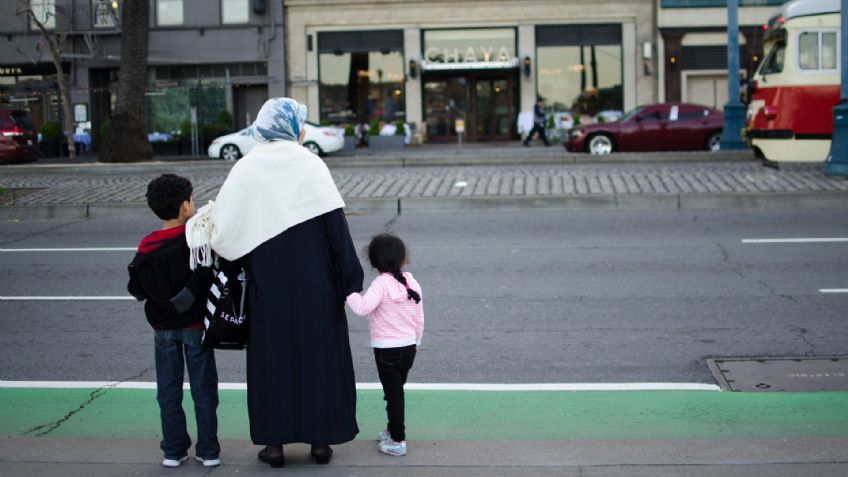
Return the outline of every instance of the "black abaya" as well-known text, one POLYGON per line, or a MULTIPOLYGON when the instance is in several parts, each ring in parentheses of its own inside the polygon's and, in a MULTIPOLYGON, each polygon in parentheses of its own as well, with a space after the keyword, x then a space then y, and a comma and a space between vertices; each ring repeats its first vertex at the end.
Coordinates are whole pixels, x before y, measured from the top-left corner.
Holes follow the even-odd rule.
POLYGON ((362 291, 363 274, 342 209, 337 209, 292 227, 254 249, 245 262, 248 280, 248 311, 250 330, 247 363, 248 406, 252 441, 259 446, 301 442, 319 445, 343 443, 352 440, 357 435, 355 382, 344 303, 347 294, 362 291))

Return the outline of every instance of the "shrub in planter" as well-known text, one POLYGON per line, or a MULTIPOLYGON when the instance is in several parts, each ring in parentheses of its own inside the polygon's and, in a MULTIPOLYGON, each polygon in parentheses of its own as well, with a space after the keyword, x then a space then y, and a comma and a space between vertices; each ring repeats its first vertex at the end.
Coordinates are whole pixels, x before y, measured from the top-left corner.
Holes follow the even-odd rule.
POLYGON ((380 132, 380 118, 376 118, 371 122, 370 127, 368 132, 369 136, 379 136, 380 132))
POLYGON ((214 123, 205 126, 202 128, 201 155, 208 147, 215 138, 231 133, 232 130, 229 124, 218 123, 214 123))
POLYGON ((355 128, 351 125, 347 125, 344 130, 344 145, 343 152, 355 152, 356 146, 355 128))
POLYGON ((159 141, 151 143, 154 156, 172 156, 181 154, 181 145, 179 136, 174 136, 171 140, 165 141, 159 141))
POLYGON ((369 141, 369 149, 399 149, 404 147, 405 137, 405 131, 403 125, 403 121, 400 120, 395 123, 396 127, 395 134, 390 136, 383 136, 379 135, 380 125, 378 121, 376 124, 377 135, 371 133, 371 131, 375 130, 375 124, 373 123, 370 133, 369 141))
POLYGON ((45 157, 57 157, 59 154, 59 150, 62 133, 59 123, 54 121, 48 121, 43 124, 40 130, 41 136, 41 142, 39 146, 42 154, 45 157))

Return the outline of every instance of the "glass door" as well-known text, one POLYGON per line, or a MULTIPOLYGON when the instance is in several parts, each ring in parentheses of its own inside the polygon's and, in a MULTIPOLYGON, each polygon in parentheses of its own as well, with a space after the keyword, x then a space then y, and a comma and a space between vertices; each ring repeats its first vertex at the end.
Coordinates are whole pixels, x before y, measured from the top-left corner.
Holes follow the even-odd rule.
POLYGON ((470 139, 479 141, 496 140, 508 140, 512 138, 513 97, 510 78, 479 78, 475 79, 474 96, 474 116, 475 120, 474 129, 475 136, 470 139))
POLYGON ((455 119, 469 119, 469 86, 467 78, 463 76, 444 76, 424 78, 423 104, 427 138, 431 141, 451 141, 456 140, 455 119))

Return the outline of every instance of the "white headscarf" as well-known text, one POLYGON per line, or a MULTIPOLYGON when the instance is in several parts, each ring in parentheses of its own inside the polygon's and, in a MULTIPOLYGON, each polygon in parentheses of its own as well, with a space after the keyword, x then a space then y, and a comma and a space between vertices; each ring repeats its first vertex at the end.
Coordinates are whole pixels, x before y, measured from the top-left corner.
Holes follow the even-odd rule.
POLYGON ((293 226, 333 210, 344 207, 344 203, 324 162, 299 144, 297 139, 305 121, 306 107, 289 98, 274 98, 264 104, 251 128, 254 136, 260 135, 263 140, 234 165, 215 200, 202 207, 186 224, 186 238, 191 251, 191 266, 210 265, 212 260, 210 248, 226 260, 235 260, 245 255, 263 243, 293 226))

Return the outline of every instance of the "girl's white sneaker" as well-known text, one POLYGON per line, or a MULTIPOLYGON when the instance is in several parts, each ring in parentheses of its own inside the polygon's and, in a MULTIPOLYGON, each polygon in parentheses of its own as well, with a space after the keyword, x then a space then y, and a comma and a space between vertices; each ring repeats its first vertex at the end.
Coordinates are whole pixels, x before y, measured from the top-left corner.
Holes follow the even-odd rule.
POLYGON ((389 437, 387 440, 381 441, 378 445, 379 451, 390 455, 397 456, 405 456, 407 453, 407 447, 405 441, 400 442, 396 442, 389 437))
POLYGON ((187 461, 188 455, 175 459, 167 458, 163 459, 162 466, 170 468, 175 468, 180 466, 182 462, 187 461))

